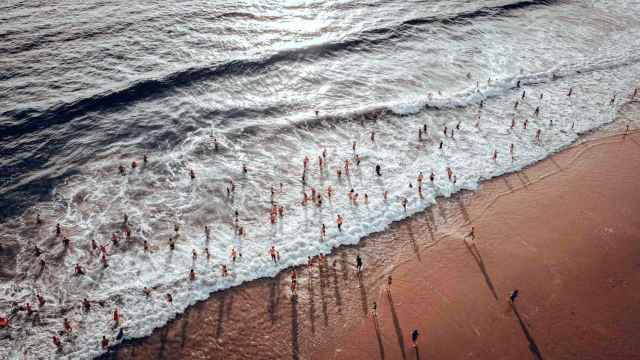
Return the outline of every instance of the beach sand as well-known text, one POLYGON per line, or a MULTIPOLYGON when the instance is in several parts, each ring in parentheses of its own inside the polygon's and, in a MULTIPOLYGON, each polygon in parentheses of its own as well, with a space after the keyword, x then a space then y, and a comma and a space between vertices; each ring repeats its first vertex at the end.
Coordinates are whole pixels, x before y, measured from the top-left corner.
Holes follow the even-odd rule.
POLYGON ((589 137, 596 139, 574 146, 522 171, 484 182, 478 191, 461 193, 412 218, 396 223, 387 231, 367 237, 357 246, 337 249, 328 259, 327 267, 319 272, 317 261, 311 270, 298 267, 299 295, 296 301, 291 301, 288 271, 273 279, 263 279, 212 295, 145 339, 131 341, 120 346, 104 358, 135 359, 468 359, 640 359, 640 160, 640 133, 634 132, 625 137, 598 133, 589 137), (355 254, 363 256, 365 267, 362 277, 355 274, 355 254), (420 332, 418 352, 410 346, 410 332, 416 327, 420 332), (519 289, 520 295, 513 306, 506 300, 513 289, 519 289), (386 276, 393 276, 390 296, 385 292, 386 276), (476 241, 463 238, 474 225, 476 241), (371 315, 373 302, 377 302, 377 317, 371 315))

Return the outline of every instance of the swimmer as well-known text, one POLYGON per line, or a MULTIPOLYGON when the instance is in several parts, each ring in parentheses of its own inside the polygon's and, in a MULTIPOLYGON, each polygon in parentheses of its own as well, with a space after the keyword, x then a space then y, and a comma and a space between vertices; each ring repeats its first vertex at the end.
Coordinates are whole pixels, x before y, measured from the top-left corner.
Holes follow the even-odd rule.
POLYGON ((210 240, 210 230, 208 226, 206 225, 205 224, 204 229, 206 240, 210 240))
POLYGON ((113 318, 115 325, 119 325, 120 321, 120 315, 118 307, 116 306, 114 310, 113 317, 113 318))
POLYGON ((84 271, 82 267, 77 263, 75 265, 75 271, 74 269, 75 275, 84 275, 84 271))
POLYGON ((230 253, 233 262, 235 262, 237 258, 238 254, 238 253, 234 246, 231 251, 231 255, 230 253))
POLYGON ((343 223, 343 219, 341 215, 339 214, 338 213, 336 220, 337 225, 340 233, 342 230, 341 228, 343 223))
POLYGON ((138 165, 136 161, 134 161, 136 160, 132 161, 131 165, 132 169, 136 169, 138 165))
POLYGON ((514 145, 512 142, 509 147, 509 149, 512 159, 514 158, 514 145))
POLYGON ((373 144, 375 141, 375 130, 372 130, 370 134, 370 139, 373 144))
POLYGON ((126 170, 124 166, 123 165, 119 165, 119 174, 120 172, 121 176, 125 176, 126 174, 126 170))
POLYGON ((541 129, 537 129, 535 137, 535 140, 538 142, 540 142, 541 129))
POLYGON ((388 192, 386 189, 383 194, 383 198, 385 202, 388 200, 388 192))
POLYGON ((150 248, 149 250, 149 245, 147 240, 144 240, 143 244, 143 248, 145 253, 148 252, 149 252, 150 248))
POLYGON ((521 99, 524 100, 526 96, 526 92, 524 89, 522 93, 521 99))
POLYGON ((86 298, 84 298, 82 302, 82 305, 83 309, 85 312, 89 312, 91 308, 91 306, 90 301, 86 298))
POLYGON ((196 279, 196 275, 194 269, 190 269, 189 276, 190 281, 195 281, 196 279))
POLYGON ((610 100, 609 104, 610 106, 614 105, 616 98, 616 94, 614 94, 612 98, 610 100))
POLYGON ((357 151, 356 150, 356 142, 354 141, 353 140, 352 147, 353 152, 357 151))
POLYGON ((326 227, 324 223, 321 225, 320 236, 321 234, 321 239, 324 240, 326 236, 326 227))
POLYGON ((242 168, 243 174, 247 175, 246 174, 248 173, 248 169, 246 165, 247 164, 243 164, 242 168))
POLYGON ((105 337, 107 336, 103 336, 101 342, 102 349, 105 350, 109 347, 109 340, 105 337))
POLYGON ((193 169, 190 169, 190 177, 193 181, 196 177, 196 175, 193 169))
POLYGON ((573 94, 572 93, 573 88, 571 87, 568 92, 567 95, 567 97, 569 97, 573 94))
POLYGON ((166 297, 167 303, 172 304, 173 300, 173 298, 171 294, 169 293, 167 293, 165 297, 166 297))
POLYGON ((143 157, 143 163, 146 165, 148 162, 148 158, 146 154, 144 154, 143 157))
POLYGON ((143 292, 147 298, 150 297, 151 293, 151 289, 149 289, 149 288, 145 286, 143 289, 143 292))
POLYGON ((39 212, 36 216, 36 225, 39 226, 43 224, 43 222, 41 218, 39 212))
POLYGON ((169 247, 171 251, 175 250, 175 241, 170 236, 169 243, 169 247))
POLYGON ((107 268, 108 266, 108 264, 106 254, 103 253, 101 257, 101 263, 102 263, 104 268, 107 268))
POLYGON ((277 249, 276 251, 275 246, 272 246, 269 251, 269 253, 273 262, 276 263, 277 263, 277 249))
POLYGON ((37 293, 36 298, 40 307, 42 307, 46 304, 46 300, 39 294, 38 295, 37 293))
POLYGON ((38 246, 35 246, 34 252, 36 257, 40 257, 42 253, 42 252, 38 246))
POLYGON ((525 119, 524 124, 523 122, 523 127, 526 131, 528 124, 528 119, 525 119))
POLYGON ((226 265, 224 263, 221 267, 222 275, 224 277, 228 276, 228 270, 226 265))
POLYGON ((111 240, 114 246, 117 246, 119 243, 119 238, 116 233, 112 233, 111 240))
POLYGON ((534 116, 538 117, 539 115, 540 109, 538 105, 534 111, 534 116))
POLYGON ((511 127, 509 128, 513 129, 515 128, 516 120, 515 122, 515 117, 512 118, 511 127))
POLYGON ((492 157, 493 161, 497 161, 498 151, 496 150, 494 150, 492 157))
POLYGON ((67 318, 64 318, 63 321, 63 327, 65 332, 67 333, 71 333, 72 331, 72 327, 70 323, 67 318))
POLYGON ((519 102, 517 99, 514 104, 514 109, 517 109, 519 104, 519 102))
POLYGON ((443 141, 441 140, 439 145, 439 149, 442 149, 443 147, 443 141))
POLYGON ((52 338, 54 344, 58 350, 58 351, 62 351, 62 345, 61 341, 59 337, 54 335, 52 338))
POLYGON ((520 84, 521 82, 522 81, 518 80, 516 86, 516 88, 520 88, 520 84))
POLYGON ((407 205, 408 201, 406 197, 403 197, 402 201, 402 205, 405 213, 407 212, 407 205))
POLYGON ((68 248, 70 244, 70 240, 69 238, 65 236, 62 241, 63 242, 63 246, 66 248, 68 248))
POLYGON ((61 226, 58 222, 56 225, 56 237, 61 235, 61 226))
POLYGON ((347 158, 344 162, 344 171, 345 175, 349 176, 349 161, 347 158))
POLYGON ((368 195, 366 192, 364 195, 364 204, 367 205, 368 205, 368 195))

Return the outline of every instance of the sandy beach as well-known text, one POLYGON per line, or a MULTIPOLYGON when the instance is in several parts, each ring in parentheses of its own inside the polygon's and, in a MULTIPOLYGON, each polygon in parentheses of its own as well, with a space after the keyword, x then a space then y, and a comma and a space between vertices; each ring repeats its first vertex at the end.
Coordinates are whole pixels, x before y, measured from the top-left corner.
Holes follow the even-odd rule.
POLYGON ((394 224, 389 230, 364 239, 357 247, 342 247, 329 256, 325 267, 299 268, 300 290, 296 300, 291 300, 289 272, 214 294, 147 338, 126 343, 104 358, 135 359, 169 358, 220 359, 356 359, 528 359, 630 359, 640 355, 640 217, 640 196, 637 179, 640 174, 640 133, 632 132, 626 136, 598 132, 585 141, 522 171, 485 182, 477 192, 463 192, 414 217, 394 224), (364 259, 364 273, 357 277, 354 258, 359 253, 364 259), (411 330, 419 329, 418 349, 411 348, 411 330), (507 300, 510 292, 518 288, 520 296, 512 306, 507 300), (464 239, 471 226, 475 227, 476 240, 464 239), (390 294, 385 291, 389 274, 393 279, 390 294), (378 305, 375 317, 372 311, 374 301, 378 305))

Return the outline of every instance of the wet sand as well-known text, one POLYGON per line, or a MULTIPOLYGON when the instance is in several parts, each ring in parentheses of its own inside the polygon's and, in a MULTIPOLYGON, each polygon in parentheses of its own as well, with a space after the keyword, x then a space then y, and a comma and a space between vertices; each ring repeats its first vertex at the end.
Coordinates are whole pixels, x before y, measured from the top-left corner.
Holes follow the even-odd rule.
POLYGON ((367 237, 356 247, 340 248, 328 258, 327 268, 298 269, 300 288, 297 301, 291 301, 288 271, 273 279, 261 279, 227 291, 218 292, 147 338, 128 342, 104 358, 135 359, 453 359, 631 359, 640 357, 640 168, 640 131, 626 136, 596 135, 600 139, 577 145, 520 172, 486 181, 477 192, 464 192, 441 202, 428 211, 393 225, 388 231, 367 237), (364 256, 365 270, 361 277, 355 274, 355 254, 364 256), (420 332, 418 351, 410 347, 410 331, 416 327, 420 332), (512 307, 506 300, 512 289, 519 289, 520 296, 512 307), (476 241, 463 240, 471 225, 476 228, 476 241), (394 276, 390 297, 385 291, 386 276, 394 276), (378 303, 377 318, 370 315, 373 302, 378 303))

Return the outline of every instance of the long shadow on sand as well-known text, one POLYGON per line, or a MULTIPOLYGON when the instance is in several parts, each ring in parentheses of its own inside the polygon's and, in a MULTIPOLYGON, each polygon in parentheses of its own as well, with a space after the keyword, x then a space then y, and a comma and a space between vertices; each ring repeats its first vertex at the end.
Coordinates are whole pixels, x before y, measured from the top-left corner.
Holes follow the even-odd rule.
POLYGON ((395 330, 397 335, 398 341, 402 356, 403 359, 406 359, 406 355, 404 345, 404 341, 400 324, 395 308, 393 300, 391 295, 389 293, 388 298, 391 312, 395 330))
POLYGON ((366 316, 368 312, 368 299, 366 289, 363 282, 364 273, 360 272, 357 276, 359 284, 361 298, 363 313, 366 316))
POLYGON ((495 299, 498 300, 497 294, 495 290, 494 286, 486 270, 483 260, 475 243, 469 244, 465 239, 463 242, 468 250, 471 254, 478 265, 484 277, 486 283, 495 299))
POLYGON ((535 341, 529 332, 516 307, 514 303, 510 301, 510 305, 519 322, 519 323, 524 334, 527 339, 530 352, 533 354, 534 358, 539 360, 543 360, 542 355, 535 341))
POLYGON ((380 356, 380 359, 383 360, 385 359, 384 347, 381 336, 377 316, 373 317, 374 328, 376 332, 376 336, 378 344, 380 356))
POLYGON ((292 315, 291 313, 292 323, 291 333, 292 337, 292 360, 298 360, 300 351, 299 346, 299 338, 298 340, 299 330, 298 311, 297 309, 298 305, 297 298, 293 296, 291 303, 291 307, 292 315))

